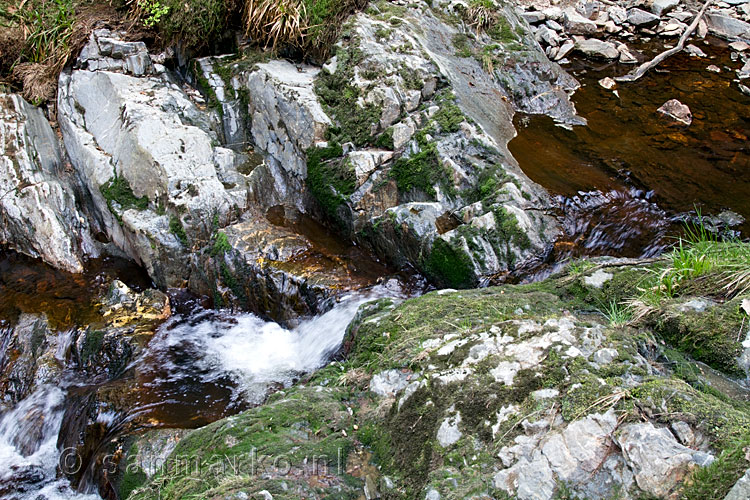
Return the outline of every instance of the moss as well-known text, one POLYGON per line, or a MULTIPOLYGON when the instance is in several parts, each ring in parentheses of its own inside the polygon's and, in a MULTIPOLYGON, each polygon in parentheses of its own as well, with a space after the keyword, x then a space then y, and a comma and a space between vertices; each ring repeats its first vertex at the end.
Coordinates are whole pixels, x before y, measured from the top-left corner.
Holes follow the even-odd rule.
POLYGON ((420 152, 407 157, 402 157, 395 161, 391 170, 390 175, 394 178, 401 193, 408 193, 415 190, 423 193, 434 199, 436 195, 435 185, 441 185, 450 191, 451 183, 447 168, 441 164, 436 147, 431 143, 420 152))
POLYGON ((123 177, 115 175, 109 182, 100 186, 100 190, 106 201, 110 212, 114 214, 118 221, 122 222, 120 213, 132 208, 139 210, 144 210, 148 208, 149 201, 147 196, 138 198, 134 194, 128 181, 123 177), (119 206, 119 211, 115 209, 115 204, 119 206))
POLYGON ((403 80, 405 85, 407 89, 414 90, 422 90, 424 86, 424 80, 419 71, 411 68, 403 64, 399 70, 399 74, 403 80))
POLYGON ((380 107, 373 105, 360 106, 358 102, 360 95, 360 89, 351 83, 354 79, 354 67, 362 61, 362 54, 356 46, 357 40, 352 40, 350 46, 337 51, 337 70, 332 74, 324 70, 319 75, 314 84, 314 88, 328 114, 335 120, 337 126, 330 128, 328 132, 330 140, 341 144, 351 142, 360 147, 372 144, 375 139, 373 135, 373 127, 377 128, 382 112, 380 107))
POLYGON ((188 49, 205 49, 211 44, 221 39, 226 30, 227 21, 229 13, 228 7, 229 3, 224 0, 159 0, 162 4, 168 8, 168 12, 158 24, 159 30, 168 41, 178 41, 188 49))
POLYGON ((733 376, 746 377, 745 371, 736 362, 742 351, 741 338, 738 337, 745 314, 740 308, 741 300, 739 297, 728 302, 711 306, 705 311, 681 310, 681 306, 687 299, 667 301, 660 311, 650 317, 649 324, 671 344, 684 352, 716 369, 733 376))
POLYGON ((436 238, 434 242, 430 253, 424 265, 425 271, 432 280, 441 286, 456 288, 470 288, 476 286, 477 280, 471 260, 462 249, 440 238, 436 238))
POLYGON ((80 358, 82 363, 86 363, 101 350, 103 343, 105 332, 100 330, 95 330, 91 331, 87 331, 80 353, 80 358))
POLYGON ((347 395, 345 391, 310 388, 291 389, 288 393, 277 393, 263 405, 234 416, 224 419, 192 432, 180 441, 161 472, 152 480, 148 488, 137 491, 131 498, 138 499, 154 498, 157 489, 162 499, 205 498, 230 497, 241 490, 252 495, 264 489, 278 493, 280 498, 299 498, 290 495, 317 477, 326 477, 326 481, 333 481, 332 488, 347 494, 341 498, 349 498, 355 482, 361 490, 359 481, 344 480, 346 461, 353 444, 349 434, 353 432, 353 416, 347 412, 344 402, 347 395), (286 494, 280 484, 266 482, 266 477, 275 475, 292 487, 286 494), (304 473, 282 473, 288 468, 304 473), (202 464, 198 467, 186 467, 185 464, 202 464))
POLYGON ((506 257, 509 263, 512 261, 512 253, 510 249, 510 244, 522 250, 527 250, 532 246, 528 235, 521 230, 518 224, 517 218, 503 207, 499 206, 493 209, 496 226, 494 230, 496 232, 498 240, 506 243, 506 257))
POLYGON ((498 15, 492 25, 487 31, 488 35, 495 41, 505 44, 509 44, 518 41, 518 34, 515 32, 507 19, 498 15))
POLYGON ((232 246, 230 244, 226 235, 223 231, 218 231, 215 235, 213 245, 211 249, 211 255, 215 257, 217 256, 221 256, 228 252, 232 250, 232 246))
POLYGON ((394 150, 393 132, 393 128, 390 127, 384 131, 376 140, 374 145, 380 148, 390 150, 394 150))
POLYGON ((169 228, 170 232, 176 236, 182 245, 186 246, 188 244, 188 240, 187 235, 181 221, 178 217, 173 215, 170 218, 169 228))
POLYGON ((454 133, 460 131, 460 124, 466 121, 466 117, 457 105, 455 104, 453 96, 441 95, 436 98, 436 102, 440 105, 440 108, 433 117, 434 121, 439 125, 442 132, 447 133, 454 133))
POLYGON ((334 220, 338 220, 338 209, 356 189, 356 178, 353 167, 338 157, 343 156, 343 150, 339 144, 335 143, 324 148, 311 147, 307 152, 307 184, 308 188, 328 217, 334 220))
POLYGON ((139 467, 132 466, 126 468, 124 475, 120 481, 118 490, 120 499, 127 499, 131 493, 147 483, 148 477, 144 471, 139 467))
POLYGON ((469 40, 467 35, 463 33, 456 33, 452 38, 452 44, 456 52, 456 56, 466 58, 472 57, 473 53, 470 45, 469 40))

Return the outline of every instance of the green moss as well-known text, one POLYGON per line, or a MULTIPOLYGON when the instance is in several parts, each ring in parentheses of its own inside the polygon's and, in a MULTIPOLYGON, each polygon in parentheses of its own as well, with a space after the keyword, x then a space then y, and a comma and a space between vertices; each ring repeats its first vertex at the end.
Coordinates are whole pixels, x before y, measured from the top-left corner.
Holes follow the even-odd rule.
POLYGON ((328 217, 334 220, 338 220, 338 209, 356 189, 356 178, 353 167, 340 158, 344 154, 340 144, 335 143, 324 148, 311 147, 307 152, 307 186, 328 217))
POLYGON ((495 21, 487 31, 488 35, 494 40, 500 43, 507 44, 518 41, 518 34, 513 29, 508 20, 499 15, 495 19, 495 21))
POLYGON ((213 245, 211 249, 211 255, 215 257, 216 256, 221 256, 228 252, 232 250, 232 247, 228 240, 226 234, 222 231, 218 231, 215 235, 213 245))
POLYGON ((139 467, 131 466, 126 468, 125 472, 119 484, 119 498, 124 500, 128 498, 131 493, 147 483, 148 477, 144 471, 139 467))
POLYGON ((681 306, 687 299, 667 301, 660 311, 650 317, 650 325, 672 345, 714 368, 734 376, 745 377, 745 372, 736 362, 742 351, 741 340, 738 335, 746 315, 740 308, 742 298, 738 297, 728 302, 711 306, 706 311, 700 312, 689 309, 683 311, 681 306))
POLYGON ((406 88, 412 90, 422 90, 424 86, 424 79, 418 70, 410 68, 404 64, 400 67, 399 74, 404 81, 406 88))
POLYGON ((226 30, 230 4, 224 0, 160 0, 162 4, 168 8, 168 12, 158 24, 158 28, 166 39, 173 42, 178 41, 189 49, 205 49, 211 44, 221 39, 226 30))
POLYGON ((470 259, 463 250, 438 237, 433 243, 432 249, 425 263, 424 268, 430 278, 440 285, 455 288, 469 288, 476 286, 477 280, 472 263, 470 259))
POLYGON ((468 58, 473 56, 473 52, 470 45, 468 36, 463 33, 456 33, 452 38, 452 43, 458 57, 468 58))
POLYGON ((132 208, 139 210, 144 210, 148 208, 149 200, 146 196, 139 198, 135 196, 128 181, 123 177, 115 175, 109 182, 100 186, 100 190, 107 202, 107 205, 111 213, 121 222, 121 212, 125 211, 132 208), (119 206, 119 210, 115 208, 115 204, 119 206))
POLYGON ((169 229, 171 233, 175 235, 184 246, 188 245, 188 240, 187 235, 181 221, 178 217, 174 215, 170 217, 169 229))
POLYGON ((452 96, 444 96, 439 96, 436 100, 440 106, 440 108, 433 117, 434 121, 439 125, 442 132, 447 133, 454 133, 460 131, 460 124, 466 121, 466 117, 457 105, 456 105, 452 96))
POLYGON ((407 157, 402 157, 395 161, 391 170, 390 175, 394 178, 401 193, 408 193, 415 190, 423 193, 434 199, 436 195, 435 185, 441 185, 450 192, 452 184, 446 167, 441 164, 436 148, 433 143, 423 148, 420 152, 407 157))
POLYGON ((375 142, 375 146, 384 149, 390 150, 394 150, 393 133, 393 128, 389 127, 379 136, 375 142))
POLYGON ((374 105, 360 106, 358 102, 360 95, 360 89, 351 83, 354 79, 354 67, 362 61, 362 54, 356 46, 357 41, 353 40, 350 47, 339 49, 337 53, 338 62, 336 71, 332 74, 326 71, 321 72, 315 82, 314 88, 329 115, 335 120, 337 126, 330 128, 328 132, 330 141, 340 143, 352 142, 359 147, 374 143, 373 127, 377 127, 383 110, 379 107, 374 105))

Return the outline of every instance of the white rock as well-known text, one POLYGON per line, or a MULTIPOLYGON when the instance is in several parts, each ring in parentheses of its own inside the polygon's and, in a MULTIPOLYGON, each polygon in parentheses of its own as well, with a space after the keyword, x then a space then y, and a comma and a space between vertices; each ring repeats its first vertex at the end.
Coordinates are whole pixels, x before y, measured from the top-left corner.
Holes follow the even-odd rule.
POLYGON ((395 370, 387 370, 374 375, 370 382, 370 390, 376 394, 382 396, 393 396, 401 390, 408 386, 410 374, 395 370))
POLYGON ((575 49, 590 57, 595 57, 607 59, 616 59, 621 55, 613 43, 591 38, 593 39, 584 39, 578 40, 575 44, 575 49))
POLYGON ((617 441, 629 466, 635 472, 635 478, 639 488, 647 493, 659 497, 665 497, 671 492, 675 485, 685 477, 698 460, 703 461, 703 457, 693 457, 697 452, 678 443, 672 433, 663 428, 656 428, 651 422, 643 423, 629 424, 623 427, 617 437, 617 441))
MULTIPOLYGON (((613 279, 614 275, 601 269, 599 269, 591 275, 584 277, 584 283, 589 286, 599 289, 601 289, 604 284, 612 279, 613 279)), ((603 87, 610 89, 615 86, 615 82, 613 80, 610 82, 605 82, 612 85, 608 87, 602 84, 603 87)))
POLYGON ((610 348, 604 348, 595 352, 593 356, 593 361, 600 365, 606 365, 610 363, 616 359, 619 353, 616 349, 610 348))
POLYGON ((725 497, 724 500, 747 500, 750 496, 750 469, 748 469, 742 477, 735 484, 729 492, 725 497))
POLYGON ((651 4, 650 8, 653 13, 658 16, 662 16, 671 11, 680 4, 680 0, 654 0, 651 4))
POLYGON ((689 126, 692 122, 692 115, 688 106, 683 104, 676 99, 671 99, 662 105, 657 111, 662 114, 674 120, 689 126))
POLYGON ((597 30, 597 25, 592 21, 582 16, 572 7, 569 7, 563 10, 563 25, 565 26, 567 33, 574 35, 589 35, 594 34, 597 30))
POLYGON ((445 448, 457 442, 462 436, 459 426, 461 419, 460 413, 457 413, 455 416, 449 417, 444 420, 439 427, 437 433, 437 439, 439 444, 444 448, 445 448))

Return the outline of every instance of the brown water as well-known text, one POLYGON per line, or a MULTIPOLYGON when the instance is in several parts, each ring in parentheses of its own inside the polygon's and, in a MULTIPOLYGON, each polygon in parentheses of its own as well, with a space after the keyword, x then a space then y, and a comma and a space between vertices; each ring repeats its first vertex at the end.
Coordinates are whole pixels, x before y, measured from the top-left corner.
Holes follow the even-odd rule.
MULTIPOLYGON (((627 73, 633 67, 619 64, 598 64, 585 60, 575 60, 567 67, 583 85, 573 98, 579 114, 587 119, 588 125, 566 130, 544 116, 516 116, 518 135, 509 145, 527 176, 557 196, 567 235, 558 246, 559 253, 576 255, 594 255, 611 254, 627 256, 651 255, 659 252, 679 230, 681 215, 698 209, 705 215, 731 210, 745 217, 746 221, 740 228, 745 236, 750 235, 750 151, 747 140, 750 134, 750 98, 742 93, 733 81, 742 62, 732 61, 725 42, 713 39, 708 44, 697 43, 710 58, 693 58, 684 53, 677 54, 637 82, 617 85, 618 95, 600 86, 597 80, 627 73), (686 127, 667 120, 655 110, 672 97, 687 104, 693 112, 693 123, 686 127), (704 69, 712 64, 722 68, 719 74, 704 69)), ((643 48, 643 54, 648 58, 663 50, 662 46, 643 48)))
POLYGON ((96 302, 104 291, 104 287, 114 278, 120 279, 136 290, 142 290, 152 285, 151 281, 143 269, 129 261, 113 258, 89 260, 85 273, 74 274, 52 268, 41 261, 12 252, 0 252, 0 327, 15 322, 21 313, 45 314, 53 331, 63 330, 78 325, 87 325, 100 317, 96 302))

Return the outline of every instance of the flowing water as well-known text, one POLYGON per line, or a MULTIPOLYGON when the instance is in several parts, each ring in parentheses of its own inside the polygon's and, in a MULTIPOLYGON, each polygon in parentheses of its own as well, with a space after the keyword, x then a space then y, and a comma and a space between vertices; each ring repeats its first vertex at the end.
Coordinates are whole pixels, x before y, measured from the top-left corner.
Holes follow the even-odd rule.
MULTIPOLYGON (((617 95, 598 86, 597 80, 632 69, 612 64, 597 66, 587 61, 574 61, 569 68, 584 85, 573 98, 581 115, 588 119, 588 127, 562 128, 546 117, 517 116, 518 136, 509 146, 527 175, 556 196, 558 216, 566 232, 549 258, 553 264, 572 257, 597 255, 652 256, 664 250, 695 206, 714 215, 728 208, 750 220, 750 152, 745 144, 750 131, 747 101, 731 80, 739 63, 732 61, 723 42, 713 41, 702 47, 712 58, 708 60, 677 55, 636 84, 621 85, 617 95), (670 98, 678 98, 692 108, 695 122, 687 128, 668 123, 654 110, 670 98), (721 74, 706 72, 708 63, 721 67, 721 74)), ((339 349, 347 327, 361 303, 381 296, 404 297, 414 293, 401 279, 347 294, 328 313, 301 321, 296 328, 287 329, 249 313, 206 310, 194 299, 172 294, 174 316, 161 325, 144 351, 118 379, 94 386, 69 367, 56 386, 42 385, 20 403, 0 414, 0 497, 13 500, 96 500, 98 459, 114 439, 150 428, 195 428, 263 402, 269 392, 289 386, 327 363, 339 349), (81 431, 74 414, 94 400, 94 421, 98 427, 86 454, 71 464, 84 472, 77 476, 84 493, 74 492, 61 472, 71 465, 61 450, 65 437, 81 431)), ((55 358, 63 364, 68 360, 73 326, 90 324, 99 315, 96 301, 106 283, 117 276, 139 291, 152 285, 140 268, 112 259, 94 262, 85 275, 76 276, 56 271, 24 257, 0 254, 0 331, 11 327, 22 313, 46 314, 56 337, 55 358)), ((344 246, 313 221, 271 210, 271 221, 307 235, 317 250, 304 258, 321 267, 330 259, 350 262, 351 279, 373 284, 385 268, 363 259, 360 250, 344 246)), ((747 236, 748 222, 738 227, 747 236)), ((658 48, 644 47, 645 55, 658 48)))
MULTIPOLYGON (((711 38, 706 43, 696 42, 709 58, 694 58, 683 52, 670 58, 637 82, 618 85, 615 93, 598 85, 600 79, 628 73, 632 66, 609 63, 600 64, 584 59, 574 59, 567 68, 583 84, 573 97, 579 114, 587 119, 589 125, 568 129, 558 126, 548 117, 517 115, 518 136, 510 143, 510 149, 526 174, 556 196, 566 235, 558 244, 553 260, 592 255, 650 256, 661 252, 679 234, 685 220, 698 209, 705 215, 730 210, 746 218, 737 228, 746 236, 750 235, 750 149, 746 146, 750 131, 750 110, 747 99, 734 80, 742 62, 733 60, 725 42, 711 38), (687 127, 668 121, 655 110, 672 97, 687 104, 693 112, 693 123, 687 127), (709 65, 720 67, 719 74, 706 70, 709 65)), ((644 57, 650 58, 665 48, 660 43, 641 47, 644 57)))

